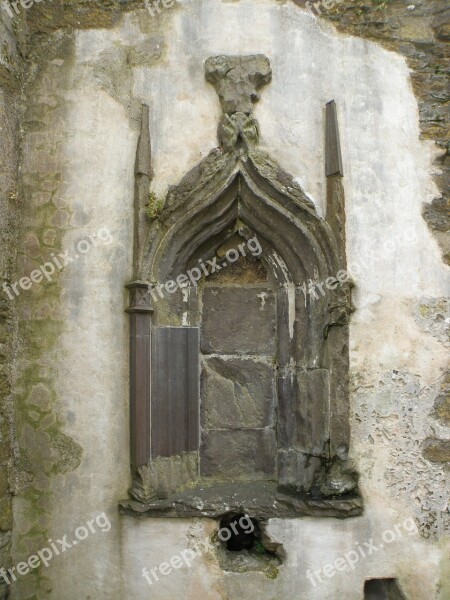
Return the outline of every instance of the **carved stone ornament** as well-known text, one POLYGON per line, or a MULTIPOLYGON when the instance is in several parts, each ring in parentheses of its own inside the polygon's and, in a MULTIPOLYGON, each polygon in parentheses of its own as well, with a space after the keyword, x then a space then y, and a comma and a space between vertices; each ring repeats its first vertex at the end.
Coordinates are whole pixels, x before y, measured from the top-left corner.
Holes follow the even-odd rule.
MULTIPOLYGON (((135 270, 143 287, 148 286, 152 301, 133 283, 132 311, 152 305, 153 313, 144 314, 132 343, 131 388, 133 499, 120 503, 121 512, 141 516, 218 516, 233 507, 258 517, 307 515, 354 516, 363 512, 357 488, 358 477, 347 455, 350 442, 348 376, 348 325, 352 309, 350 281, 336 283, 335 274, 346 269, 345 246, 345 207, 336 105, 332 102, 326 107, 327 206, 326 219, 321 218, 306 193, 276 161, 258 148, 259 126, 252 113, 261 89, 271 81, 271 67, 267 56, 218 56, 207 59, 204 73, 217 92, 223 111, 218 130, 219 146, 168 192, 162 211, 150 223, 144 244, 140 220, 135 227, 137 242, 135 270), (261 250, 231 265, 224 260, 231 248, 256 246, 261 250), (321 286, 321 293, 307 293, 314 281, 323 283, 331 278, 336 284, 321 286), (217 273, 205 273, 205 264, 215 265, 217 273), (185 273, 199 273, 195 279, 185 273)), ((150 138, 143 132, 138 152, 149 158, 149 148, 143 152, 142 141, 150 138)), ((147 165, 136 177, 149 177, 151 167, 147 165)), ((142 187, 136 186, 137 203, 142 202, 142 187)), ((140 218, 141 205, 134 212, 140 218)))
POLYGON ((270 82, 272 74, 269 60, 263 55, 242 57, 220 56, 209 58, 205 65, 206 79, 215 86, 224 113, 219 123, 218 136, 222 147, 227 151, 241 149, 241 144, 246 149, 257 144, 259 140, 259 132, 257 122, 252 115, 253 106, 259 99, 258 91, 270 82))

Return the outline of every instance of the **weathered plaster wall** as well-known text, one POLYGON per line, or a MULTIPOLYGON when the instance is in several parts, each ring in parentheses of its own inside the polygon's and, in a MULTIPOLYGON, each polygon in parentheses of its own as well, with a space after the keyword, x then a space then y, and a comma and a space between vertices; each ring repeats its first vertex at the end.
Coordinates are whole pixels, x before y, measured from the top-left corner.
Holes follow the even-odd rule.
MULTIPOLYGON (((443 194, 424 207, 424 217, 440 245, 446 262, 450 260, 449 248, 450 242, 450 219, 449 215, 450 157, 448 142, 450 123, 448 107, 448 73, 449 7, 446 0, 417 0, 413 3, 407 0, 300 0, 285 0, 307 10, 321 20, 329 20, 341 31, 374 41, 405 56, 412 71, 412 85, 419 104, 421 136, 434 141, 443 150, 436 160, 435 180, 443 194)), ((63 27, 87 28, 115 26, 122 12, 142 7, 142 0, 67 0, 55 6, 49 2, 34 2, 27 14, 27 29, 31 37, 36 33, 51 32, 63 27)), ((165 4, 171 5, 171 0, 166 0, 165 4)), ((284 0, 274 0, 279 4, 284 0)))
MULTIPOLYGON (((320 18, 330 19, 339 30, 373 40, 405 56, 411 71, 411 78, 414 92, 417 98, 419 107, 419 120, 422 138, 436 141, 441 152, 435 163, 435 180, 443 194, 424 207, 424 217, 439 243, 446 263, 450 263, 450 197, 448 191, 450 187, 450 163, 449 142, 450 124, 448 84, 448 50, 450 14, 450 8, 446 0, 419 0, 412 2, 408 0, 346 0, 334 4, 329 11, 322 11, 320 18)), ((294 0, 300 5, 305 5, 304 0, 294 0)))
POLYGON ((97 532, 40 571, 18 579, 12 598, 154 598, 158 600, 247 597, 249 588, 263 599, 297 598, 300 588, 305 599, 342 597, 361 600, 364 578, 397 576, 411 600, 449 597, 449 584, 443 581, 448 488, 443 464, 425 459, 421 448, 428 437, 448 438, 442 394, 445 363, 446 272, 437 243, 421 216, 422 205, 438 194, 432 176, 437 150, 431 141, 420 140, 419 114, 405 59, 375 44, 342 34, 290 3, 251 0, 229 3, 201 0, 181 4, 152 19, 145 10, 129 13, 107 29, 56 33, 36 43, 27 84, 21 191, 26 207, 19 277, 66 250, 74 260, 50 279, 21 292, 18 301, 23 346, 16 406, 18 449, 15 514, 14 563, 45 546, 48 538, 73 537, 74 529, 104 511, 113 523, 110 532, 97 532), (270 521, 271 536, 283 543, 287 555, 277 579, 257 573, 224 573, 211 552, 150 588, 141 575, 142 566, 153 567, 213 532, 213 522, 135 520, 117 515, 117 503, 129 487, 128 446, 127 325, 123 284, 131 279, 133 174, 140 102, 149 103, 155 176, 152 189, 160 196, 215 145, 220 109, 216 94, 204 79, 203 62, 218 53, 260 53, 270 57, 274 76, 255 111, 265 148, 300 181, 322 213, 325 199, 323 132, 323 104, 334 97, 338 105, 346 177, 348 258, 354 272, 356 309, 351 328, 353 457, 359 468, 366 505, 365 516, 345 521, 310 519, 270 521), (372 538, 379 543, 381 534, 412 515, 420 526, 420 535, 404 537, 361 562, 350 574, 339 573, 315 588, 306 576, 306 569, 317 569, 372 538), (97 242, 81 257, 76 243, 107 228, 111 243, 97 242))

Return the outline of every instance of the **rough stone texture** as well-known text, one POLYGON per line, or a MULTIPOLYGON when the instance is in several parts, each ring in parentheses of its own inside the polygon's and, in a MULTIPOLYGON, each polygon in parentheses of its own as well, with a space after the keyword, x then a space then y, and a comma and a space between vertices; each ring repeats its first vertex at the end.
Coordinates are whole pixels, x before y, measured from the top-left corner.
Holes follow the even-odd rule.
MULTIPOLYGON (((438 299, 424 299, 420 305, 416 319, 419 325, 425 329, 434 337, 448 348, 450 348, 450 322, 448 318, 449 312, 449 300, 446 298, 438 299)), ((434 410, 431 414, 441 424, 447 427, 450 425, 450 415, 449 411, 450 397, 450 390, 449 386, 450 372, 448 369, 440 384, 440 389, 435 401, 434 410)), ((423 445, 423 453, 426 459, 436 463, 449 463, 449 453, 450 435, 440 431, 435 433, 438 435, 447 436, 446 440, 436 438, 425 441, 423 445)))
POLYGON ((320 494, 326 497, 343 495, 353 491, 357 488, 357 484, 359 476, 354 466, 348 459, 347 453, 345 452, 342 458, 338 457, 335 462, 333 462, 318 483, 320 494))
POLYGON ((229 551, 223 548, 219 548, 218 552, 218 556, 220 563, 220 567, 225 571, 239 573, 259 572, 264 574, 268 578, 273 579, 277 577, 279 573, 279 568, 282 562, 276 555, 267 555, 256 552, 251 552, 245 549, 238 552, 233 551, 229 551))
POLYGON ((27 28, 29 35, 46 33, 50 33, 62 28, 105 28, 112 27, 119 19, 123 11, 142 7, 142 3, 138 0, 66 0, 58 3, 44 2, 35 2, 27 11, 27 28))
POLYGON ((274 425, 276 397, 274 387, 274 365, 255 362, 248 359, 225 359, 217 358, 205 358, 202 379, 202 426, 207 429, 223 429, 258 428, 274 425))
POLYGON ((250 429, 240 430, 203 430, 200 454, 200 470, 202 476, 216 478, 224 480, 276 480, 276 468, 277 449, 275 431, 270 428, 259 430, 250 429))
POLYGON ((420 327, 424 328, 434 337, 443 344, 450 346, 450 322, 447 317, 450 313, 450 300, 446 298, 423 298, 418 308, 416 320, 420 327))
MULTIPOLYGON (((316 369, 305 371, 298 369, 295 380, 298 390, 298 397, 296 409, 298 420, 297 447, 313 456, 320 456, 323 452, 324 447, 330 440, 330 382, 329 371, 325 369, 316 369)), ((288 422, 292 415, 286 414, 285 418, 288 422)))
POLYGON ((133 479, 133 483, 130 493, 131 497, 140 502, 148 502, 157 499, 165 498, 169 495, 174 494, 188 487, 196 486, 198 483, 198 452, 192 452, 170 457, 159 457, 151 461, 146 465, 139 467, 133 479))
POLYGON ((258 123, 251 115, 254 105, 259 99, 258 91, 271 81, 272 72, 268 58, 263 55, 239 56, 221 56, 211 57, 205 62, 205 79, 215 86, 224 114, 219 124, 218 136, 221 146, 226 150, 230 150, 242 144, 247 147, 257 144, 259 137, 258 123))
POLYGON ((201 340, 201 350, 206 353, 245 354, 262 354, 273 355, 275 351, 275 312, 273 292, 269 288, 257 287, 206 287, 203 293, 203 324, 201 340))
POLYGON ((376 401, 369 410, 368 402, 371 395, 371 386, 357 387, 357 399, 355 407, 356 427, 355 435, 360 438, 361 433, 366 441, 361 448, 360 471, 364 471, 373 477, 376 473, 394 495, 404 494, 420 500, 411 511, 417 521, 421 534, 426 538, 439 538, 450 526, 450 517, 448 509, 449 480, 442 464, 427 462, 422 458, 422 443, 433 430, 433 422, 427 418, 432 409, 439 385, 427 385, 420 389, 418 376, 406 372, 392 371, 381 376, 376 401), (380 460, 376 458, 383 455, 388 446, 390 459, 381 469, 380 460))
POLYGON ((205 72, 206 80, 213 84, 219 97, 223 111, 229 115, 240 112, 248 115, 253 111, 253 106, 259 99, 258 91, 271 81, 272 73, 269 60, 264 55, 248 56, 221 56, 209 58, 205 64, 205 72))
POLYGON ((350 495, 339 498, 325 499, 303 498, 297 494, 291 494, 287 492, 278 490, 274 482, 257 482, 237 483, 233 482, 210 485, 205 484, 191 491, 187 491, 174 497, 170 497, 166 500, 147 503, 141 503, 130 500, 125 500, 120 503, 120 513, 141 517, 150 516, 161 518, 186 517, 207 517, 219 519, 228 513, 247 514, 253 518, 265 520, 272 518, 274 505, 276 506, 280 517, 288 518, 298 516, 318 516, 342 518, 360 515, 363 507, 361 499, 357 496, 350 495))

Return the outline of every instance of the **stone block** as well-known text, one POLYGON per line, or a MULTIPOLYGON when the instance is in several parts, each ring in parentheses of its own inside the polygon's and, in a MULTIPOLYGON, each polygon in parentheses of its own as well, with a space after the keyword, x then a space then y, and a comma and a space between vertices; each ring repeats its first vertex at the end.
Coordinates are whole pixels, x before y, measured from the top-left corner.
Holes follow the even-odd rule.
POLYGON ((324 450, 324 446, 328 441, 330 437, 330 388, 329 371, 325 369, 315 369, 307 371, 298 371, 296 380, 297 382, 297 400, 298 438, 299 448, 307 454, 318 456, 322 454, 324 450))
POLYGON ((229 431, 207 430, 203 432, 200 459, 200 471, 202 476, 236 480, 260 480, 276 478, 276 457, 277 453, 275 432, 272 428, 263 430, 239 430, 229 431))
POLYGON ((204 361, 202 372, 201 397, 202 411, 202 426, 208 429, 219 429, 260 428, 274 425, 275 417, 276 394, 274 387, 275 368, 273 364, 267 364, 243 358, 239 359, 225 360, 218 358, 209 358, 204 361))
POLYGON ((280 451, 278 464, 279 472, 279 486, 292 488, 297 491, 306 493, 310 492, 312 486, 322 466, 322 460, 316 457, 300 453, 294 450, 288 451, 280 451))
POLYGON ((201 344, 201 350, 207 353, 246 354, 274 354, 276 346, 275 305, 274 293, 268 288, 257 286, 247 287, 206 287, 203 293, 203 320, 201 344))
POLYGON ((289 369, 279 371, 277 380, 278 400, 278 413, 277 436, 279 447, 283 449, 288 449, 295 446, 298 440, 298 416, 296 412, 297 401, 296 398, 297 393, 295 377, 289 369))

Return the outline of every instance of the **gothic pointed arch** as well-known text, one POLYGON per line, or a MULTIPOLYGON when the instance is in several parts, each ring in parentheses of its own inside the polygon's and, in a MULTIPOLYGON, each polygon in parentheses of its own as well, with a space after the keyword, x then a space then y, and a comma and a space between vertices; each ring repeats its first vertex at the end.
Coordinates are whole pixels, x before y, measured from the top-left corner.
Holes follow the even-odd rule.
MULTIPOLYGON (((259 127, 251 111, 259 90, 272 79, 268 58, 259 55, 246 57, 215 57, 206 61, 206 78, 216 87, 224 113, 219 125, 219 146, 169 191, 162 212, 151 222, 138 269, 139 280, 148 284, 146 300, 152 323, 150 405, 144 418, 149 420, 144 457, 136 465, 138 475, 132 493, 135 498, 156 503, 186 487, 239 480, 241 488, 248 481, 260 481, 286 493, 321 498, 331 513, 330 498, 356 494, 356 477, 347 455, 349 443, 348 406, 348 323, 351 310, 350 283, 331 276, 345 271, 345 247, 337 222, 342 229, 342 215, 336 215, 328 222, 321 217, 303 189, 267 154, 258 149, 259 127), (234 244, 250 261, 245 275, 233 272, 226 260, 234 244), (229 412, 235 410, 237 426, 212 398, 222 390, 230 390, 231 400, 225 395, 220 399, 229 412), (245 412, 246 397, 258 418, 245 412), (249 256, 250 242, 257 245, 258 251, 249 256), (268 391, 273 380, 273 395, 268 403, 268 391), (201 381, 196 384, 197 368, 202 370, 201 381), (171 375, 173 363, 178 365, 177 375, 171 375), (259 309, 253 300, 263 298, 259 309), (175 381, 184 381, 183 390, 175 381)), ((360 511, 353 499, 347 515, 360 511)), ((170 517, 171 509, 151 505, 170 517)))

